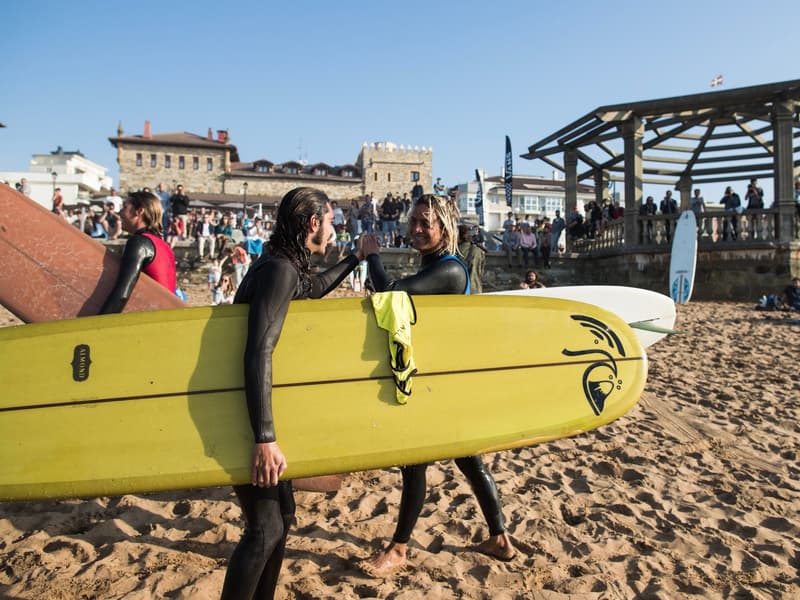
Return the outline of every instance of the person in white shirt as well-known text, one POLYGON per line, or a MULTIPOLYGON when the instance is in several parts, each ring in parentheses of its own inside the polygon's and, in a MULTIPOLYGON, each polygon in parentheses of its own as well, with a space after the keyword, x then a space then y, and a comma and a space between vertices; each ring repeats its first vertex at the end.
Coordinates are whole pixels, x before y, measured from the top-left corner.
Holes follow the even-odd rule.
POLYGON ((211 220, 211 215, 207 213, 203 215, 201 223, 197 227, 196 234, 198 245, 198 255, 200 260, 204 260, 204 251, 207 242, 209 245, 209 251, 208 258, 210 259, 215 256, 216 241, 215 226, 211 220))

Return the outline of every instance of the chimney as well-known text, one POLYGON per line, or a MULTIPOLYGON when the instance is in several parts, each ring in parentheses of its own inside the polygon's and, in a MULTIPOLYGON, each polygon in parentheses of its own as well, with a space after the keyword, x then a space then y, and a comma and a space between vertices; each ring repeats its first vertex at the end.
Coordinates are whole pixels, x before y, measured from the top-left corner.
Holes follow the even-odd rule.
POLYGON ((151 124, 149 120, 145 120, 144 125, 144 130, 143 137, 146 139, 152 139, 151 128, 151 124))
POLYGON ((208 130, 207 135, 207 139, 213 141, 213 132, 211 127, 209 127, 208 130))
POLYGON ((221 143, 226 143, 226 132, 223 130, 217 130, 217 141, 221 143))

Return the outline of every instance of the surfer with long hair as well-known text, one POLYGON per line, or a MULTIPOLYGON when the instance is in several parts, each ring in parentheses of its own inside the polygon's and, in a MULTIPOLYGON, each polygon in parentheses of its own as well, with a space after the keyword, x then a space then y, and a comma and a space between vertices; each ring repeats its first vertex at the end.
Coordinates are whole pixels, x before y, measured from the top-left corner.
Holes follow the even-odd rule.
MULTIPOLYGON (((374 236, 362 236, 361 250, 367 257, 371 281, 376 291, 396 290, 416 294, 470 294, 470 282, 467 267, 457 256, 459 212, 454 202, 446 197, 428 194, 422 196, 413 206, 408 223, 412 247, 421 253, 421 266, 416 274, 402 279, 390 280, 384 270, 379 254, 379 246, 374 236)), ((426 464, 402 466, 402 493, 397 525, 392 540, 387 547, 363 563, 364 570, 371 574, 382 575, 396 570, 406 563, 407 547, 414 527, 423 507, 426 494, 426 464)), ((457 466, 468 479, 489 527, 490 537, 477 546, 475 550, 502 560, 510 560, 516 554, 505 528, 501 505, 495 482, 479 455, 456 459, 457 466)))
POLYGON ((151 192, 141 191, 132 193, 124 200, 119 214, 123 230, 131 234, 125 246, 117 279, 113 288, 100 310, 99 314, 121 313, 127 303, 142 271, 171 292, 175 294, 177 282, 175 258, 172 249, 162 238, 162 210, 160 200, 151 192))
POLYGON ((322 297, 334 289, 359 263, 361 256, 359 250, 323 273, 312 273, 311 255, 315 254, 323 256, 334 235, 332 208, 326 194, 313 188, 295 188, 284 196, 278 209, 275 228, 264 253, 249 269, 236 294, 234 303, 247 303, 249 307, 244 362, 245 392, 248 411, 255 444, 252 456, 250 484, 234 486, 245 520, 245 531, 230 560, 222 591, 222 600, 264 599, 273 597, 282 562, 286 540, 295 509, 291 481, 278 481, 288 464, 278 445, 272 413, 272 356, 292 300, 322 297))

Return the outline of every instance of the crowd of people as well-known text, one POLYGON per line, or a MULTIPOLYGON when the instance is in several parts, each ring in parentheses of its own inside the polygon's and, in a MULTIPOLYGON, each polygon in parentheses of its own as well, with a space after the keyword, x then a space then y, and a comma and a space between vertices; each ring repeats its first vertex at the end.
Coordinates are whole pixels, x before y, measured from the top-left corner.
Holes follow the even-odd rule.
POLYGON ((508 268, 518 266, 526 269, 530 266, 550 268, 551 264, 550 260, 554 250, 557 256, 564 251, 560 244, 561 234, 567 226, 558 209, 556 215, 552 221, 547 217, 533 219, 527 214, 523 218, 515 217, 514 212, 508 212, 507 217, 503 224, 503 229, 501 247, 505 254, 508 268))

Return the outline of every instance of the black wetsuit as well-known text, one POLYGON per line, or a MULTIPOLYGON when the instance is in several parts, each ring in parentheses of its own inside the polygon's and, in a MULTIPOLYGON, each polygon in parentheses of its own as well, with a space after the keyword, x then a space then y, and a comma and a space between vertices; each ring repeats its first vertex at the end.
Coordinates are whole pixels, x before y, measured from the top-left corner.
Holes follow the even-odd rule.
MULTIPOLYGON (((411 294, 463 294, 469 290, 469 278, 466 266, 459 260, 445 259, 446 254, 441 252, 424 256, 418 273, 407 278, 392 281, 388 279, 378 255, 368 255, 368 261, 370 278, 376 291, 405 291, 411 294)), ((456 464, 468 480, 475 494, 493 537, 506 531, 496 484, 479 455, 455 459, 456 464)), ((397 527, 392 540, 397 543, 408 543, 415 525, 423 506, 426 494, 426 471, 428 464, 418 464, 401 467, 403 486, 397 527)))
POLYGON ((157 253, 156 245, 150 237, 154 235, 142 229, 136 232, 127 242, 122 256, 117 280, 111 292, 101 308, 98 314, 112 314, 122 312, 128 301, 135 287, 141 272, 147 272, 151 265, 163 267, 158 270, 159 274, 163 274, 162 280, 157 282, 169 289, 171 284, 170 292, 175 293, 175 276, 174 255, 167 247, 163 247, 156 262, 157 253), (172 261, 168 267, 158 261, 172 261), (165 271, 170 271, 169 275, 165 271))
MULTIPOLYGON (((335 288, 359 263, 354 255, 321 274, 303 274, 288 258, 264 254, 250 268, 237 292, 234 303, 249 303, 247 338, 244 357, 245 388, 248 411, 256 444, 277 441, 272 415, 272 354, 278 341, 291 299, 320 298, 335 288)), ((272 598, 280 571, 288 529, 294 516, 295 506, 290 481, 282 481, 275 487, 259 487, 247 484, 234 486, 245 520, 245 532, 230 560, 222 592, 222 599, 272 598)))

